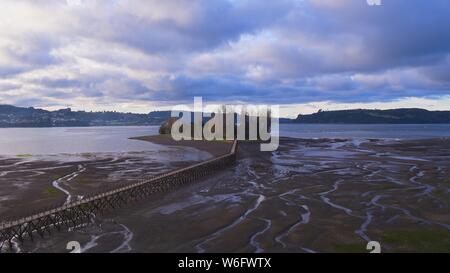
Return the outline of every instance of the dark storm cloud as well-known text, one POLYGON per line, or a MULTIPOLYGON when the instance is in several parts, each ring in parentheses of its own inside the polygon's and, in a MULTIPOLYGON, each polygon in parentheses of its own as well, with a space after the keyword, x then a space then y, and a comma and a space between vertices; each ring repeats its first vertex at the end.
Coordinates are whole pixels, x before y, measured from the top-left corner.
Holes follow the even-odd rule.
POLYGON ((80 8, 79 21, 91 22, 96 21, 87 28, 83 25, 74 28, 77 34, 83 36, 91 36, 108 41, 112 41, 134 47, 149 53, 166 53, 171 54, 175 52, 188 53, 205 50, 212 49, 225 43, 238 40, 243 33, 255 33, 265 28, 269 27, 288 14, 294 6, 293 0, 270 1, 246 0, 242 1, 214 0, 197 0, 191 1, 177 0, 169 1, 117 1, 115 5, 107 1, 93 1, 93 3, 85 2, 86 8, 80 8))
POLYGON ((418 0, 387 0, 379 7, 368 6, 365 0, 287 0, 277 1, 235 0, 107 1, 103 0, 55 1, 6 1, 0 4, 0 81, 0 91, 8 92, 8 101, 14 102, 7 84, 15 84, 21 95, 15 101, 26 101, 24 94, 29 94, 30 100, 37 96, 53 98, 49 104, 59 100, 64 104, 70 94, 75 105, 81 99, 88 99, 95 105, 96 101, 107 101, 111 103, 161 101, 192 101, 192 96, 201 96, 210 101, 237 101, 281 103, 302 103, 316 101, 357 102, 389 101, 407 97, 434 98, 450 95, 450 2, 445 0, 426 1, 418 0))

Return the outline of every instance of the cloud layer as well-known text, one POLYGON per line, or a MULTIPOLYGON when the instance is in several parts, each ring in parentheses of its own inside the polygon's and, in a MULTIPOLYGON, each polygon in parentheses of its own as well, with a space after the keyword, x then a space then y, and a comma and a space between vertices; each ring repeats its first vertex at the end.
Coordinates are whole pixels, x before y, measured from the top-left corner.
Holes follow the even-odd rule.
POLYGON ((151 105, 158 106, 192 101, 193 96, 202 96, 210 102, 266 102, 284 104, 302 104, 314 102, 355 103, 391 102, 411 98, 440 101, 450 95, 450 2, 446 0, 385 0, 382 6, 368 6, 365 0, 290 0, 272 1, 250 0, 169 0, 162 1, 114 0, 42 0, 28 1, 6 0, 0 2, 0 102, 28 106, 52 107, 69 106, 80 109, 109 109, 143 111, 151 105))

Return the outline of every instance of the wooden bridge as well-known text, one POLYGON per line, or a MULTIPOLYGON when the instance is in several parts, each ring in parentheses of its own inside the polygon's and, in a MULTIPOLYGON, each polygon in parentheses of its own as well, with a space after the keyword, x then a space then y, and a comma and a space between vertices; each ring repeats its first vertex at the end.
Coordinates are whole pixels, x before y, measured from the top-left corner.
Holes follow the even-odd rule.
POLYGON ((200 178, 235 163, 237 146, 237 141, 235 140, 229 153, 223 155, 218 157, 160 175, 147 180, 141 181, 106 192, 74 202, 70 203, 13 221, 0 223, 0 251, 6 243, 11 250, 13 246, 13 240, 18 240, 21 242, 26 239, 33 240, 34 236, 38 236, 43 237, 50 234, 55 230, 60 231, 62 227, 68 228, 75 227, 85 222, 99 213, 120 207, 130 202, 143 199, 154 193, 166 191, 180 185, 196 181, 200 178))

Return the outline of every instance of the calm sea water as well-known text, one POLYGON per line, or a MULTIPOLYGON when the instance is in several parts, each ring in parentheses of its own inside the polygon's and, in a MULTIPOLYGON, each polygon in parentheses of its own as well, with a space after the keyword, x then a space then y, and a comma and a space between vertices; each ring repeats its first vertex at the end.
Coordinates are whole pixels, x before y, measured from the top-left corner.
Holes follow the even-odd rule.
POLYGON ((143 141, 128 139, 132 137, 158 134, 159 126, 112 126, 108 127, 75 127, 43 128, 0 128, 0 155, 13 155, 24 154, 41 155, 67 153, 70 154, 81 153, 120 152, 147 151, 161 149, 162 146, 143 141))
MULTIPOLYGON (((163 147, 147 142, 128 139, 131 137, 158 134, 158 126, 134 126, 118 127, 112 126, 107 127, 33 128, 0 128, 0 155, 37 154, 43 155, 47 154, 74 153, 117 152, 147 151, 160 149, 163 147)), ((450 137, 450 125, 368 125, 302 124, 280 124, 280 135, 299 138, 372 138, 395 139, 450 137)))
POLYGON ((337 138, 360 139, 374 138, 383 139, 417 139, 443 137, 450 137, 450 124, 394 124, 375 124, 371 125, 363 124, 364 125, 356 124, 280 124, 280 135, 285 136, 299 138, 337 138))

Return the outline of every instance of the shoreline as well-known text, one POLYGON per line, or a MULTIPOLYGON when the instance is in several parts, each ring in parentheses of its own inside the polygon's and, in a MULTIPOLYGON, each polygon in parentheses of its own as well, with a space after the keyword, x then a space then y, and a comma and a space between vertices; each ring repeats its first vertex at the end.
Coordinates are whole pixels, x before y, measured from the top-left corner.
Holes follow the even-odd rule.
MULTIPOLYGON (((108 238, 108 242, 89 248, 88 252, 112 252, 125 242, 128 246, 126 251, 137 252, 161 252, 232 251, 253 252, 257 250, 267 252, 302 252, 309 250, 320 252, 364 251, 365 240, 400 240, 398 232, 406 232, 405 244, 394 241, 382 243, 386 252, 411 251, 448 251, 450 220, 448 212, 448 184, 450 139, 410 140, 391 142, 374 140, 361 143, 346 139, 304 139, 280 137, 280 149, 273 153, 261 153, 257 142, 241 141, 235 167, 223 169, 214 175, 165 193, 157 194, 146 200, 96 218, 92 223, 69 232, 55 233, 51 238, 37 239, 37 244, 29 242, 19 246, 25 252, 33 250, 40 252, 53 251, 57 252, 65 248, 64 241, 77 240, 84 246, 89 245, 92 235, 108 238), (431 235, 435 238, 431 244, 424 247, 421 243, 431 235), (130 241, 128 234, 134 234, 130 241), (146 236, 150 232, 156 236, 146 236)), ((141 162, 142 158, 109 159, 99 165, 99 161, 87 163, 89 167, 108 174, 138 168, 148 171, 154 167, 166 169, 155 162, 141 162)), ((203 151, 218 152, 230 144, 224 142, 198 141, 175 142, 168 136, 145 136, 137 139, 175 146, 198 147, 203 151)), ((95 173, 88 170, 70 182, 66 186, 88 186, 93 190, 97 185, 86 184, 95 173)), ((30 188, 26 195, 31 197, 42 190, 30 188)), ((63 170, 54 169, 44 176, 55 174, 62 175, 63 170)), ((76 166, 68 166, 67 172, 77 172, 76 166)), ((15 210, 15 214, 30 208, 24 206, 15 210)), ((37 166, 29 165, 23 171, 35 170, 37 166)), ((73 196, 83 194, 75 190, 73 196)), ((132 177, 140 177, 138 172, 132 177)), ((121 177, 117 177, 117 181, 123 181, 121 177)))
POLYGON ((212 155, 204 149, 196 149, 186 145, 182 147, 150 151, 98 154, 87 154, 72 161, 64 161, 54 160, 50 158, 33 160, 15 156, 0 156, 0 216, 4 221, 27 216, 35 210, 43 210, 49 206, 60 205, 74 199, 81 199, 85 196, 96 194, 133 182, 146 177, 150 177, 182 168, 210 159, 212 155))
MULTIPOLYGON (((86 252, 110 252, 127 243, 127 252, 256 252, 365 252, 366 240, 376 240, 382 243, 384 252, 448 252, 450 223, 448 203, 448 182, 450 141, 441 141, 385 143, 381 141, 366 142, 361 145, 347 140, 305 140, 281 138, 280 149, 274 153, 261 153, 256 142, 243 142, 239 144, 238 163, 234 168, 226 168, 214 175, 165 193, 96 218, 95 223, 71 232, 59 233, 37 252, 58 251, 64 248, 64 241, 77 240, 83 245, 89 245, 93 234, 109 240, 92 248, 86 252), (128 234, 133 234, 133 240, 128 240, 128 234), (116 236, 120 231, 123 236, 116 236)), ((23 249, 33 249, 34 245, 28 244, 23 249)))
MULTIPOLYGON (((0 126, 0 129, 16 129, 14 128, 21 129, 36 129, 43 128, 41 129, 62 128, 80 128, 103 127, 150 127, 154 126, 159 128, 162 125, 159 123, 157 124, 127 124, 119 125, 121 124, 107 125, 94 125, 78 126, 80 125, 74 126, 39 126, 0 126)), ((313 123, 291 122, 280 122, 279 125, 340 125, 347 126, 345 125, 353 126, 358 125, 369 126, 398 125, 414 126, 415 125, 450 125, 448 122, 442 123, 337 123, 313 123)), ((285 117, 281 119, 286 119, 285 117)))

